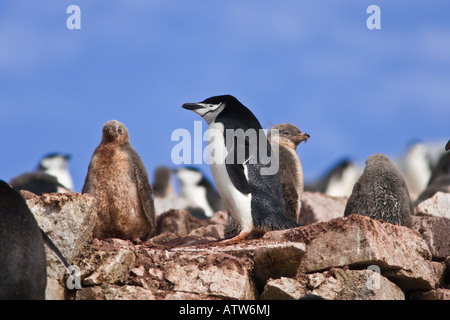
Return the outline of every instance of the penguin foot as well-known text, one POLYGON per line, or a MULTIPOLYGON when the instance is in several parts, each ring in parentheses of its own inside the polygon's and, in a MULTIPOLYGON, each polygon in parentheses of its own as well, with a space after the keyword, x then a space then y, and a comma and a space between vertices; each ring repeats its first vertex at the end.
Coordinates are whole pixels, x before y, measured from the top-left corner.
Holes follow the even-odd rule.
POLYGON ((251 231, 241 231, 238 235, 232 238, 223 240, 218 243, 225 244, 230 244, 238 242, 245 239, 250 235, 251 231))

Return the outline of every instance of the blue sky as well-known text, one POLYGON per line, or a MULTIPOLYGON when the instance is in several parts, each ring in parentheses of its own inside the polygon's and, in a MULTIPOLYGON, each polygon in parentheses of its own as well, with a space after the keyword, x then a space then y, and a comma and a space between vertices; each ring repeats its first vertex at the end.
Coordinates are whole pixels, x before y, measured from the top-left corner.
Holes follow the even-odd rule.
MULTIPOLYGON (((400 156, 412 141, 419 139, 425 141, 448 140, 450 111, 450 3, 446 1, 310 1, 220 0, 97 1, 77 0, 31 1, 16 0, 0 2, 0 178, 7 181, 24 172, 34 170, 40 158, 48 152, 71 153, 70 168, 77 192, 81 190, 92 153, 100 141, 102 124, 114 118, 127 126, 132 144, 141 157, 152 179, 154 167, 161 165, 172 166, 171 151, 176 143, 171 141, 171 133, 179 127, 193 131, 198 115, 181 108, 182 103, 200 101, 213 95, 232 94, 252 110, 266 129, 277 123, 292 123, 311 135, 310 140, 298 148, 307 180, 315 179, 342 157, 349 157, 362 164, 371 153, 382 152, 393 158, 400 156), (381 7, 381 30, 368 30, 366 8, 373 3, 381 7), (66 8, 73 3, 81 8, 81 30, 68 30, 66 8)), ((208 164, 199 166, 210 176, 208 164)))

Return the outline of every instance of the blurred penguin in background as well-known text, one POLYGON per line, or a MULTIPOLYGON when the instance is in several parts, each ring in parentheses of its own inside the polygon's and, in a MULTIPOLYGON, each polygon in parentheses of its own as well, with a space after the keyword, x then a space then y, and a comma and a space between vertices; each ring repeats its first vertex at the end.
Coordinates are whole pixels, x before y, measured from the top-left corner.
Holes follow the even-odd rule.
POLYGON ((346 158, 339 161, 339 162, 332 166, 326 174, 316 182, 305 184, 305 191, 316 192, 320 192, 332 197, 348 197, 352 194, 353 187, 361 175, 363 171, 359 166, 349 159, 346 158))
POLYGON ((175 175, 179 182, 180 196, 187 199, 194 204, 204 210, 204 214, 207 218, 211 218, 215 212, 222 210, 226 210, 226 207, 219 194, 211 183, 198 168, 187 166, 175 170, 175 175))
POLYGON ((66 192, 70 192, 74 191, 73 182, 68 167, 68 162, 71 156, 57 153, 53 153, 45 156, 40 161, 37 169, 33 172, 27 172, 11 179, 9 183, 15 191, 26 190, 38 195, 42 195, 43 193, 66 192))
POLYGON ((450 139, 445 146, 446 153, 442 155, 438 163, 432 172, 431 176, 429 180, 426 188, 419 196, 415 202, 416 205, 421 202, 433 196, 437 192, 443 192, 450 193, 450 139))

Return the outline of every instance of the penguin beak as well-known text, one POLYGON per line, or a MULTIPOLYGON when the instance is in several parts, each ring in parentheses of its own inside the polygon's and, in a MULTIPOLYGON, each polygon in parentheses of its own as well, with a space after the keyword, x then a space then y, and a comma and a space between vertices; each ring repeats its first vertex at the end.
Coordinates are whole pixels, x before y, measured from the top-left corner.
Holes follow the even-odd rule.
POLYGON ((301 143, 301 141, 303 141, 307 142, 307 141, 310 137, 311 136, 307 133, 303 133, 298 136, 301 143))
POLYGON ((193 111, 203 117, 207 114, 216 110, 219 109, 222 104, 223 103, 218 104, 198 103, 186 103, 181 106, 184 108, 193 111))
POLYGON ((182 107, 188 110, 195 111, 193 110, 204 108, 204 106, 202 106, 196 103, 186 103, 182 105, 182 107))
POLYGON ((202 117, 209 111, 208 109, 208 105, 207 105, 200 103, 186 103, 182 105, 183 108, 193 111, 202 117))

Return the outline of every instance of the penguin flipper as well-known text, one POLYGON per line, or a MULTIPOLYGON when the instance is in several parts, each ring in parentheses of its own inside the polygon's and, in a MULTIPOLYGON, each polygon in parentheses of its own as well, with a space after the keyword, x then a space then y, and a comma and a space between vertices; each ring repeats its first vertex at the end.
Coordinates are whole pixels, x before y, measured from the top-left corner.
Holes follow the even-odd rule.
POLYGON ((244 165, 236 164, 226 164, 226 168, 231 181, 235 187, 237 189, 242 193, 246 194, 250 194, 251 192, 250 186, 247 180, 244 170, 244 165))
POLYGON ((247 164, 249 156, 249 143, 248 138, 246 136, 244 144, 238 142, 233 144, 233 152, 228 155, 226 161, 226 166, 227 172, 231 181, 237 190, 238 189, 242 193, 246 194, 250 194, 251 190, 246 173, 245 172, 245 167, 247 164), (238 163, 237 156, 238 158, 238 152, 242 152, 243 150, 246 157, 245 163, 238 163))
POLYGON ((139 156, 134 152, 132 152, 132 165, 133 175, 136 182, 139 200, 141 203, 144 212, 147 219, 154 228, 155 226, 155 215, 154 204, 153 191, 151 186, 148 180, 148 175, 146 170, 139 156))

